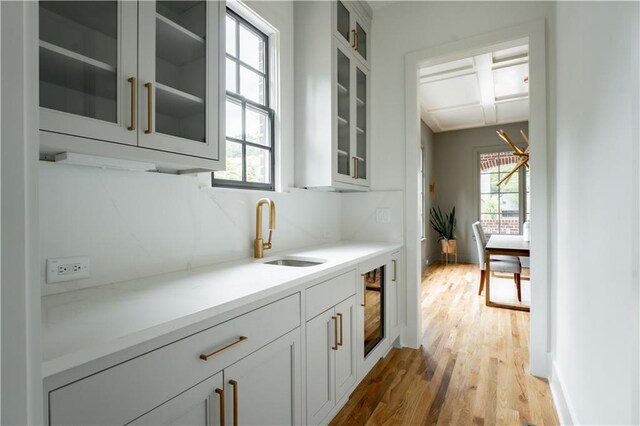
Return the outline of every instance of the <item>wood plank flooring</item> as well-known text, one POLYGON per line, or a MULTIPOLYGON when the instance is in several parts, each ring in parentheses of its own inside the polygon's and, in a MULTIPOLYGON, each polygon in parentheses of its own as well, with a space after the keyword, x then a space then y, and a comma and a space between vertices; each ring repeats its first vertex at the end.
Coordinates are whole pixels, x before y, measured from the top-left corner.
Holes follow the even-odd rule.
POLYGON ((477 265, 432 265, 423 275, 422 289, 423 343, 420 349, 395 348, 384 358, 379 361, 352 394, 348 402, 333 420, 330 425, 411 425, 415 424, 478 425, 521 425, 525 422, 539 426, 559 424, 547 381, 528 375, 529 313, 483 306, 484 296, 477 296, 479 274, 477 265))

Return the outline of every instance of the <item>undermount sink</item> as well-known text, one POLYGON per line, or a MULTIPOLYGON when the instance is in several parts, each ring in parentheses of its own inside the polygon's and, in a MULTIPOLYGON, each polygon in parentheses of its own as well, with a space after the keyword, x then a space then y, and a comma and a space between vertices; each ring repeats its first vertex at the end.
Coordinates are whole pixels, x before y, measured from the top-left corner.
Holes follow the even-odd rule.
POLYGON ((319 265, 327 261, 323 259, 299 258, 280 258, 264 262, 264 264, 281 266, 298 267, 307 267, 319 265))

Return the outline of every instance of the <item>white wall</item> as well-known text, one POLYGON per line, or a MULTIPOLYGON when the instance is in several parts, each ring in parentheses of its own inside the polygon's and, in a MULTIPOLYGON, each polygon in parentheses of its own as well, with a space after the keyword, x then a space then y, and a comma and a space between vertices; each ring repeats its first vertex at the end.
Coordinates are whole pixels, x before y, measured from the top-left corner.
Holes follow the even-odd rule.
MULTIPOLYGON (((485 151, 490 148, 506 151, 510 150, 507 144, 497 137, 496 130, 503 129, 515 143, 525 146, 519 131, 524 130, 528 135, 528 122, 523 122, 445 132, 435 134, 434 153, 434 165, 436 188, 434 199, 434 205, 439 207, 444 211, 450 211, 452 206, 456 207, 457 224, 456 233, 458 252, 458 262, 478 263, 477 249, 471 225, 479 219, 479 178, 478 155, 481 150, 485 151)), ((433 241, 429 245, 432 258, 437 258, 440 252, 438 244, 433 241)))
POLYGON ((37 55, 28 53, 37 51, 37 28, 34 24, 38 5, 32 2, 2 2, 0 6, 2 22, 1 73, 1 101, 2 126, 0 130, 2 158, 1 173, 1 203, 2 207, 1 240, 1 329, 1 421, 3 425, 42 424, 42 393, 40 323, 40 294, 37 276, 37 251, 38 247, 37 230, 38 215, 37 204, 37 155, 38 99, 37 86, 32 83, 37 80, 37 55))
POLYGON ((405 138, 404 59, 407 53, 467 37, 471 37, 537 19, 546 18, 553 14, 553 2, 411 2, 399 1, 374 11, 374 24, 372 34, 372 141, 372 186, 375 190, 404 189, 405 152, 404 148, 405 138))
POLYGON ((555 381, 562 389, 573 420, 576 424, 638 424, 638 350, 637 345, 638 227, 638 93, 639 3, 600 3, 562 2, 557 4, 557 65, 555 70, 557 79, 557 211, 557 286, 555 297, 555 381))

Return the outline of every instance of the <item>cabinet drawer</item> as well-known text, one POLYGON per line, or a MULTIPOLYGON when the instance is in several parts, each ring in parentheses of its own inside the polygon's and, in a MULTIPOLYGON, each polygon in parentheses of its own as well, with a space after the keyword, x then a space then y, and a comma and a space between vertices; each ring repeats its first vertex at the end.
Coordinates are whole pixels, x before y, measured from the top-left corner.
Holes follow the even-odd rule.
POLYGON ((126 424, 180 393, 218 372, 227 366, 292 330, 300 325, 300 297, 297 293, 200 332, 50 392, 49 397, 49 423, 53 425, 63 425, 126 424), (216 353, 206 361, 199 357, 203 354, 216 353), (241 335, 247 338, 240 340, 241 335))
POLYGON ((356 293, 356 274, 355 270, 338 276, 334 278, 316 285, 307 289, 306 296, 306 320, 313 318, 328 309, 345 299, 356 293))

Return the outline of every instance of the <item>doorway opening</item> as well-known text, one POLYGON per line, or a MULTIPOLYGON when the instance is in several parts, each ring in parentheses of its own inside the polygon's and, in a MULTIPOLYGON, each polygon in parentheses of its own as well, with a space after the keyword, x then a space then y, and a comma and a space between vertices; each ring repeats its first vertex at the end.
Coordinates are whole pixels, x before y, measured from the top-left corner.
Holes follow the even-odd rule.
POLYGON ((421 172, 422 187, 420 204, 422 208, 421 257, 423 268, 428 264, 450 259, 479 265, 478 295, 486 292, 485 281, 489 278, 492 286, 488 301, 517 309, 528 310, 530 305, 529 258, 528 253, 515 253, 510 256, 495 257, 491 265, 494 272, 487 275, 485 265, 485 248, 490 238, 494 245, 499 242, 521 243, 524 252, 529 240, 530 202, 530 170, 528 161, 529 81, 528 44, 517 40, 510 46, 502 46, 494 50, 435 65, 424 66, 419 69, 420 137, 422 157, 421 172))
MULTIPOLYGON (((540 21, 411 53, 405 58, 406 78, 407 143, 406 148, 406 216, 407 265, 415 264, 415 269, 407 269, 408 299, 406 341, 410 346, 413 340, 418 347, 422 334, 420 283, 423 245, 422 236, 427 237, 425 251, 434 251, 434 237, 429 238, 429 212, 426 207, 440 204, 444 213, 462 200, 466 200, 465 219, 456 232, 466 237, 458 255, 460 260, 477 262, 478 255, 474 253, 473 231, 469 220, 474 217, 494 233, 522 234, 528 213, 532 218, 530 254, 531 287, 525 282, 524 298, 530 303, 530 374, 548 378, 548 285, 549 281, 547 229, 548 225, 546 139, 546 99, 544 22, 540 21), (441 97, 440 105, 431 104, 432 119, 426 114, 424 126, 438 128, 438 133, 448 133, 442 130, 465 132, 464 128, 492 125, 505 127, 513 123, 500 122, 500 118, 526 109, 513 106, 519 102, 522 107, 528 105, 528 116, 520 118, 508 134, 513 141, 519 136, 522 129, 531 142, 529 154, 531 166, 529 180, 530 195, 527 195, 526 172, 519 172, 517 181, 512 177, 511 186, 503 193, 484 192, 485 209, 483 206, 483 178, 489 189, 494 178, 502 178, 507 171, 511 160, 506 152, 514 150, 496 136, 488 146, 472 145, 472 155, 465 160, 466 180, 467 189, 457 194, 444 195, 442 181, 429 179, 430 168, 419 163, 420 153, 428 160, 421 138, 423 110, 420 106, 420 90, 425 79, 427 83, 442 80, 448 73, 468 85, 479 85, 500 77, 494 66, 501 63, 516 65, 515 71, 524 72, 521 84, 527 84, 529 96, 527 100, 519 99, 516 93, 505 93, 506 88, 493 82, 493 103, 486 91, 479 90, 475 93, 478 105, 470 105, 458 89, 447 88, 447 83, 440 83, 441 97), (468 71, 468 60, 488 64, 479 72, 492 74, 472 77, 464 76, 468 71), (461 111, 466 109, 468 119, 472 107, 476 107, 475 124, 462 124, 461 111), (490 159, 482 154, 497 154, 499 166, 483 168, 481 161, 490 159), (435 194, 430 204, 422 204, 421 191, 426 199, 435 194), (526 54, 526 67, 522 66, 524 60, 522 45, 526 54), (510 101, 513 108, 505 108, 510 101)), ((454 170, 449 177, 453 181, 459 178, 454 170)), ((504 296, 495 286, 496 297, 504 296)))

